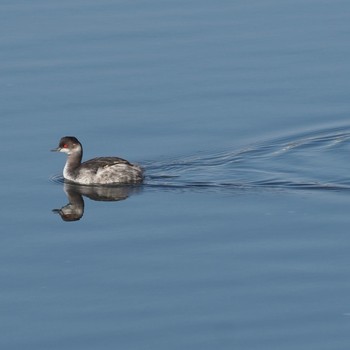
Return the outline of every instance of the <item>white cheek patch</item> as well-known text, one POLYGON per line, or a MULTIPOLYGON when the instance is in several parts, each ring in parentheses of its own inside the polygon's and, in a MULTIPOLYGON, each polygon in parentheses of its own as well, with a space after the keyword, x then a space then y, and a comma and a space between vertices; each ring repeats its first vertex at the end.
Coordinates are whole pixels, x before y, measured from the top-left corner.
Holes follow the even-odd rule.
POLYGON ((65 153, 69 154, 70 152, 71 151, 67 148, 61 148, 59 152, 65 153))

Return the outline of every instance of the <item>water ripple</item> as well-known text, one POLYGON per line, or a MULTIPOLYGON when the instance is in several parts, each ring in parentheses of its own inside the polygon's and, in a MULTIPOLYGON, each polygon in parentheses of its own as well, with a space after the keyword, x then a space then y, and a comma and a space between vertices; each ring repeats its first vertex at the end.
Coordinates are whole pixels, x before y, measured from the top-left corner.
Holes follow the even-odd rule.
POLYGON ((326 129, 290 135, 250 145, 237 150, 228 150, 214 153, 204 152, 195 155, 160 161, 150 161, 145 163, 146 175, 146 183, 148 187, 182 189, 230 189, 269 188, 295 190, 350 190, 348 175, 350 126, 338 128, 326 129))
POLYGON ((56 175, 52 175, 50 178, 50 181, 57 184, 62 184, 64 183, 64 179, 62 175, 58 174, 54 174, 56 175))

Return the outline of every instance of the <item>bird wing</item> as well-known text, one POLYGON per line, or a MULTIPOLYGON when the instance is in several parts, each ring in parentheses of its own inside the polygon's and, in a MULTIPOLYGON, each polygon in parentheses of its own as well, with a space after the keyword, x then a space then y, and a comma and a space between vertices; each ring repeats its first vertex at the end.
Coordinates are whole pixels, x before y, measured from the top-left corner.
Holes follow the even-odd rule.
POLYGON ((120 164, 125 164, 132 165, 126 160, 121 158, 115 157, 97 157, 82 163, 81 166, 82 167, 90 169, 93 171, 97 172, 98 169, 111 167, 112 166, 120 164))

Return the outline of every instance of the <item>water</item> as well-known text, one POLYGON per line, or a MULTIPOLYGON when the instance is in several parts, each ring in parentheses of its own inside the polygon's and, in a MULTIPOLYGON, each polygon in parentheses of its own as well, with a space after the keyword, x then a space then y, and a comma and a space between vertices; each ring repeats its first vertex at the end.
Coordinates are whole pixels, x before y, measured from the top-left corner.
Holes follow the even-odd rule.
POLYGON ((350 271, 349 206, 350 202, 349 157, 350 126, 349 121, 349 4, 344 1, 186 1, 164 2, 84 1, 52 3, 37 1, 3 1, 0 5, 2 35, 0 39, 1 105, 0 133, 3 147, 1 189, 0 347, 6 349, 275 349, 349 349, 350 340, 350 271), (103 188, 66 185, 61 178, 65 155, 49 153, 63 135, 75 135, 83 142, 86 160, 96 156, 120 156, 143 165, 146 171, 145 185, 103 188))

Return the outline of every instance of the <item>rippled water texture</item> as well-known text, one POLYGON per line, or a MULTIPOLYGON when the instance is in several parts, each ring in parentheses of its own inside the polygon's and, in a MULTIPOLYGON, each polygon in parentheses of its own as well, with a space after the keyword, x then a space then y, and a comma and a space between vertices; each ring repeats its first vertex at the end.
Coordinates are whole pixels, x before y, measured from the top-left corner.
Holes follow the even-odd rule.
POLYGON ((349 178, 343 170, 348 167, 350 128, 345 126, 337 129, 313 131, 297 135, 293 135, 249 145, 241 149, 210 154, 201 153, 195 156, 183 157, 170 161, 156 162, 152 161, 146 164, 146 185, 187 188, 203 187, 207 190, 211 188, 221 188, 226 191, 232 188, 239 188, 243 189, 256 188, 286 189, 290 190, 305 189, 334 189, 342 190, 349 189, 349 178))

